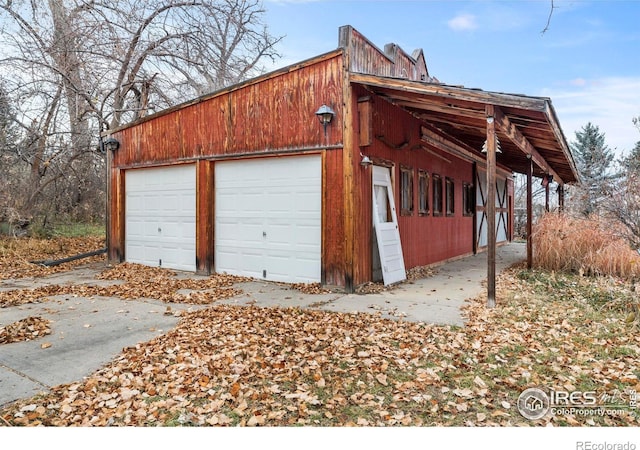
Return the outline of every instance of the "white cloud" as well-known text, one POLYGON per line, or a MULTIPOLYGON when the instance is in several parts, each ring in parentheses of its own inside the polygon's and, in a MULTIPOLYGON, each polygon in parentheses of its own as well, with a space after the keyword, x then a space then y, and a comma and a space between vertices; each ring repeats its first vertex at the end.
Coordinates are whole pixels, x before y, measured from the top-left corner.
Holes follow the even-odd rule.
POLYGON ((571 141, 575 140, 575 132, 579 130, 589 122, 599 127, 600 131, 605 133, 605 143, 619 155, 629 152, 640 139, 640 134, 637 128, 632 124, 632 118, 640 115, 640 77, 608 77, 597 79, 583 79, 579 78, 566 83, 566 87, 544 90, 543 95, 551 98, 567 140, 571 141))
POLYGON ((569 83, 570 85, 578 87, 582 87, 586 86, 588 82, 583 78, 575 78, 577 79, 570 80, 569 83))
POLYGON ((453 18, 448 21, 447 23, 450 28, 455 31, 471 31, 477 29, 476 17, 474 15, 463 13, 465 14, 460 14, 453 18))

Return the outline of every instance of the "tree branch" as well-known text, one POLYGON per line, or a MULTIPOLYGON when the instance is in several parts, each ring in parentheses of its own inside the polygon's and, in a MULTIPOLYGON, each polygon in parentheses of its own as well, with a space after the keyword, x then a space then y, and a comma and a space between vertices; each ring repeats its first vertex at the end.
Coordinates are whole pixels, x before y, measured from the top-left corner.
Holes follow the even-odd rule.
POLYGON ((545 26, 541 33, 543 35, 549 30, 551 19, 555 8, 556 8, 554 4, 554 0, 551 0, 551 6, 546 25, 545 26))

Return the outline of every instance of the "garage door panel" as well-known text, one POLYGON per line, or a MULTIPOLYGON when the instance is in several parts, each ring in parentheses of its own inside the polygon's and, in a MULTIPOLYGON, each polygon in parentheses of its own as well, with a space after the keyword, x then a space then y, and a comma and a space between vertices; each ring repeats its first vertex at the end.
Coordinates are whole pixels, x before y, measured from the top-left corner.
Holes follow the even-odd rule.
POLYGON ((317 263, 314 259, 302 258, 295 258, 289 253, 284 253, 273 252, 267 259, 267 263, 270 269, 267 273, 267 278, 274 281, 289 282, 308 282, 308 279, 316 277, 317 263), (297 268, 296 272, 292 274, 290 268, 294 263, 297 268))
POLYGON ((266 201, 268 202, 268 198, 261 192, 247 192, 245 196, 244 191, 243 194, 236 197, 237 210, 242 213, 243 211, 246 216, 258 215, 257 212, 252 211, 254 205, 262 203, 266 201))
POLYGON ((195 177, 195 164, 188 165, 128 170, 125 177, 126 190, 125 211, 125 257, 127 261, 153 266, 159 266, 182 270, 195 271, 195 177))
POLYGON ((321 229, 321 160, 318 155, 221 162, 216 164, 215 185, 216 194, 215 257, 216 271, 239 274, 261 278, 266 271, 266 279, 277 281, 300 282, 320 282, 321 229), (251 255, 246 253, 251 247, 251 255))
POLYGON ((257 278, 262 278, 262 253, 251 248, 243 249, 239 251, 236 247, 218 246, 216 253, 216 262, 226 268, 224 272, 234 275, 247 276, 257 278))
POLYGON ((271 223, 268 233, 269 241, 275 244, 283 243, 294 247, 301 246, 305 246, 306 251, 313 249, 313 251, 320 251, 320 242, 319 237, 316 232, 317 226, 313 220, 307 220, 306 223, 298 223, 294 226, 287 223, 271 223))

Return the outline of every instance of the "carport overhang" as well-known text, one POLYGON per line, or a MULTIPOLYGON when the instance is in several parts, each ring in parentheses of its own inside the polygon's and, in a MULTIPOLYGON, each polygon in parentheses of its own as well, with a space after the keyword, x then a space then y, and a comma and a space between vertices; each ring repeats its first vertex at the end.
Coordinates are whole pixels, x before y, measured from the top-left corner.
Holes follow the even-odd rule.
MULTIPOLYGON (((511 171, 527 175, 527 265, 531 268, 533 251, 531 238, 532 224, 532 176, 551 178, 559 184, 560 207, 564 205, 564 183, 579 182, 579 176, 573 159, 550 99, 546 98, 486 91, 436 83, 415 81, 356 73, 349 73, 349 83, 360 85, 374 94, 407 111, 424 122, 421 139, 429 144, 485 164, 487 169, 487 203, 486 208, 488 229, 495 229, 495 192, 496 166, 500 165, 511 171), (498 140, 501 152, 496 152, 498 140), (481 152, 486 142, 486 153, 481 152)), ((488 287, 487 306, 495 306, 495 258, 496 238, 495 233, 488 233, 487 259, 488 287)))
POLYGON ((370 91, 404 109, 442 131, 468 151, 483 159, 487 156, 480 151, 487 137, 487 107, 493 107, 496 132, 502 151, 497 158, 499 163, 518 173, 527 174, 529 161, 533 162, 533 176, 553 175, 555 181, 561 184, 576 182, 578 178, 576 167, 552 104, 550 98, 500 93, 434 83, 429 83, 361 74, 350 73, 350 83, 363 85, 370 91))

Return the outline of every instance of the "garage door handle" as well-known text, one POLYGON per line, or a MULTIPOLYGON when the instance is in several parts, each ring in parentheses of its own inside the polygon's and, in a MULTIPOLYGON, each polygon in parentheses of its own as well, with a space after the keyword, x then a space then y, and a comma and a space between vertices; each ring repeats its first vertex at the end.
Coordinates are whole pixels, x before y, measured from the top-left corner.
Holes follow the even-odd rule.
POLYGON ((161 233, 161 229, 162 228, 158 227, 158 232, 161 233))
POLYGON ((263 231, 263 237, 266 237, 267 235, 266 231, 263 231))

